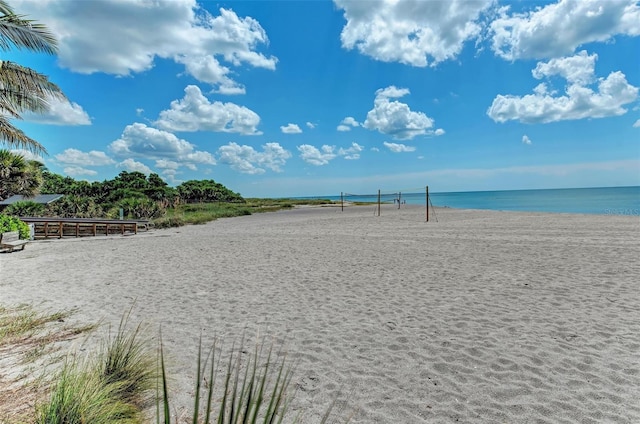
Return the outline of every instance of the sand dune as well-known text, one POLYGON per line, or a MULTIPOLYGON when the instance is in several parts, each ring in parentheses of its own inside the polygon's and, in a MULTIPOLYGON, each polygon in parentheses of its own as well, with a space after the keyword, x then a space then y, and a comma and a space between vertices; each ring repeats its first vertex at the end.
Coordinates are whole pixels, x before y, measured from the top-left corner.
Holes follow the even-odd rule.
POLYGON ((198 339, 203 333, 207 344, 216 335, 229 344, 244 332, 248 340, 259 335, 283 344, 297 365, 294 381, 298 390, 292 409, 304 412, 303 423, 316 423, 336 395, 345 414, 357 407, 353 423, 636 423, 640 422, 640 222, 638 217, 522 213, 437 209, 438 222, 425 223, 423 208, 409 207, 398 210, 388 204, 377 217, 373 207, 309 208, 219 220, 206 225, 152 231, 135 235, 31 242, 23 252, 1 255, 0 305, 27 303, 46 310, 79 308, 73 319, 116 325, 124 312, 135 302, 132 318, 161 329, 173 372, 174 406, 189 407, 198 339))

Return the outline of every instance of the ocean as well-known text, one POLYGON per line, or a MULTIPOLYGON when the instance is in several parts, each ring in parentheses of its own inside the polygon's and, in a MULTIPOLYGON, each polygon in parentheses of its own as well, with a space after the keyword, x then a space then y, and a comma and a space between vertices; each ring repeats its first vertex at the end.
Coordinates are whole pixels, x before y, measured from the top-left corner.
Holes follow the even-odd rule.
MULTIPOLYGON (((471 209, 486 209, 491 210, 591 214, 626 215, 640 216, 640 186, 589 188, 520 190, 462 192, 429 192, 432 206, 471 209)), ((400 194, 401 203, 412 204, 426 204, 426 192, 421 193, 383 193, 380 198, 384 202, 393 204, 400 194)), ((371 202, 377 202, 377 194, 355 195, 348 194, 344 197, 346 201, 371 202)), ((311 198, 340 200, 340 196, 315 196, 311 198)))

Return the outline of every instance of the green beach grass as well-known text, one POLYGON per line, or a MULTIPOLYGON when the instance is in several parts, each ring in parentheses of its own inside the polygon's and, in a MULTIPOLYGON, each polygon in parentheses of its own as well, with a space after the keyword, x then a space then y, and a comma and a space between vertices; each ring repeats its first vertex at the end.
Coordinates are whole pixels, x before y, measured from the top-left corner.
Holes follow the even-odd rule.
POLYGON ((190 224, 202 224, 222 218, 249 215, 256 213, 272 212, 280 210, 290 209, 296 206, 327 206, 334 205, 335 202, 325 199, 319 199, 315 200, 309 199, 270 199, 250 198, 243 202, 233 203, 225 202, 203 203, 191 203, 178 205, 177 207, 167 209, 165 215, 152 221, 153 226, 157 228, 164 228, 175 227, 190 224))
MULTIPOLYGON (((9 384, 0 379, 0 423, 7 424, 33 423, 38 424, 137 424, 153 422, 167 424, 177 424, 182 421, 172 412, 169 382, 161 336, 159 346, 150 335, 149 329, 141 325, 133 326, 129 323, 130 310, 122 319, 116 332, 109 335, 96 353, 81 360, 72 355, 67 355, 56 373, 45 381, 27 382, 14 381, 9 384)), ((291 384, 294 370, 280 350, 274 355, 274 346, 263 343, 256 344, 252 354, 244 355, 247 350, 242 339, 239 344, 233 346, 226 361, 222 357, 218 339, 203 357, 202 342, 198 347, 194 401, 189 421, 195 424, 253 424, 282 423, 284 418, 289 416, 289 406, 296 393, 291 384)), ((69 316, 70 312, 40 315, 27 306, 14 309, 0 308, 0 348, 2 352, 24 351, 46 323, 58 322, 69 316)), ((92 330, 95 326, 68 329, 62 327, 51 330, 43 342, 52 343, 92 330)), ((334 404, 328 406, 321 423, 328 422, 334 404)), ((295 416, 293 421, 298 423, 302 416, 295 416)))

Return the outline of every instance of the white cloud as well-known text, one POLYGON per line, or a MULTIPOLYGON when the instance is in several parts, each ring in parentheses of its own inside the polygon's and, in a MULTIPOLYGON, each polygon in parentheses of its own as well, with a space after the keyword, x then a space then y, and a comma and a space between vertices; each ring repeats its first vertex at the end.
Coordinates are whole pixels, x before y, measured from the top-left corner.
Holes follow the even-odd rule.
POLYGON ((44 124, 67 126, 91 125, 91 120, 88 114, 84 111, 82 107, 76 103, 63 99, 53 97, 48 99, 48 111, 41 114, 28 112, 23 115, 24 120, 26 121, 44 124))
POLYGON ((522 143, 527 145, 531 145, 533 143, 527 135, 523 135, 522 139, 522 143))
POLYGON ((488 9, 493 4, 491 0, 462 1, 458 0, 438 1, 398 1, 392 0, 372 1, 350 0, 334 0, 337 6, 344 11, 344 16, 347 22, 341 33, 342 46, 347 49, 357 48, 361 53, 380 61, 401 63, 422 67, 455 58, 462 50, 464 43, 477 37, 480 33, 481 27, 478 21, 482 12, 488 9))
POLYGON ((571 54, 580 46, 592 42, 605 42, 617 35, 640 36, 640 7, 636 0, 610 0, 606 1, 588 0, 561 0, 556 3, 550 4, 530 12, 508 15, 508 8, 502 8, 502 15, 491 23, 490 28, 493 49, 496 54, 507 60, 526 58, 538 59, 556 57, 571 54))
POLYGON ((233 169, 245 174, 262 174, 266 172, 265 167, 275 172, 282 172, 281 167, 285 165, 287 159, 291 158, 291 153, 275 142, 267 143, 263 146, 262 152, 256 151, 253 147, 239 144, 232 142, 219 148, 217 152, 220 163, 227 164, 233 169))
POLYGON ((302 133, 302 131, 298 125, 290 123, 286 126, 281 126, 280 128, 283 133, 288 134, 295 134, 302 133))
POLYGON ((317 126, 311 122, 306 122, 306 126, 311 129, 313 129, 317 126))
POLYGON ((342 156, 346 159, 351 160, 355 160, 360 158, 360 154, 364 149, 363 147, 358 144, 354 142, 353 142, 351 146, 351 147, 344 149, 346 148, 340 148, 338 151, 338 155, 342 156))
POLYGON ((174 161, 162 159, 158 159, 160 160, 156 160, 155 165, 157 168, 165 170, 176 170, 180 167, 179 163, 174 161))
POLYGON ((388 148, 391 151, 395 153, 406 152, 412 152, 416 150, 416 148, 412 146, 408 146, 403 144, 392 143, 388 142, 383 142, 384 146, 388 148))
POLYGON ((557 96, 544 81, 534 89, 534 93, 520 97, 512 95, 498 95, 486 113, 496 122, 505 122, 511 120, 518 120, 525 123, 542 123, 589 118, 599 118, 622 115, 628 111, 622 106, 637 100, 639 89, 627 83, 625 75, 619 71, 610 73, 606 78, 596 78, 594 68, 597 55, 588 55, 583 51, 572 57, 553 59, 547 62, 540 62, 532 72, 534 77, 540 79, 545 77, 560 76, 567 80, 565 95, 557 96), (597 85, 595 90, 587 85, 597 85))
POLYGON ((433 127, 434 120, 421 112, 411 111, 408 105, 397 101, 390 101, 389 98, 401 97, 409 93, 409 89, 399 89, 393 86, 382 89, 376 90, 376 97, 374 101, 374 108, 368 112, 367 117, 363 125, 366 129, 376 130, 383 134, 390 135, 395 139, 411 139, 417 136, 432 133, 429 129, 433 127))
POLYGON ((213 165, 217 162, 209 152, 195 150, 195 146, 185 140, 180 139, 173 134, 165 131, 149 127, 141 123, 135 123, 125 128, 120 138, 112 142, 108 148, 115 155, 122 158, 132 158, 132 157, 156 160, 165 160, 177 162, 182 165, 197 164, 213 165))
POLYGON ((260 122, 260 117, 254 112, 247 108, 233 103, 211 102, 205 97, 197 86, 190 85, 185 88, 185 95, 182 99, 172 101, 170 109, 161 111, 158 119, 155 123, 158 127, 170 131, 184 131, 188 132, 201 131, 208 131, 232 133, 237 133, 245 135, 256 135, 263 134, 255 128, 260 122))
POLYGON ((334 152, 334 146, 324 145, 319 149, 311 145, 304 144, 297 147, 297 148, 300 153, 300 157, 306 162, 313 165, 318 166, 326 165, 337 156, 334 152))
POLYGON ((633 125, 634 128, 640 128, 640 119, 638 119, 633 125))
POLYGON ((260 53, 257 49, 268 44, 267 34, 258 21, 250 17, 239 17, 231 10, 221 8, 215 17, 199 6, 194 0, 150 1, 129 1, 95 0, 88 2, 70 2, 66 0, 49 0, 45 1, 17 0, 11 4, 23 14, 36 17, 53 31, 59 41, 59 52, 58 57, 60 65, 73 71, 87 74, 98 72, 120 75, 142 72, 153 68, 156 58, 170 59, 185 65, 186 72, 200 81, 212 84, 220 93, 231 94, 244 92, 244 88, 230 77, 232 71, 219 63, 219 59, 237 67, 244 64, 271 70, 275 69, 277 58, 260 53))
POLYGON ((445 130, 441 128, 437 129, 436 129, 434 133, 435 136, 441 136, 445 134, 445 130))
POLYGON ((142 163, 129 158, 117 164, 117 167, 122 168, 128 171, 133 172, 140 172, 148 175, 153 172, 149 167, 142 163))
POLYGON ((54 156, 57 161, 66 165, 89 166, 102 166, 114 164, 116 162, 103 152, 94 150, 89 152, 83 152, 77 149, 69 148, 54 156))
POLYGON ((338 125, 337 130, 342 132, 349 131, 350 131, 352 127, 358 127, 362 125, 361 123, 360 123, 352 117, 347 117, 342 120, 342 121, 340 125, 338 125))
POLYGON ((69 166, 63 168, 63 173, 68 176, 72 177, 85 176, 93 176, 97 175, 97 171, 84 168, 83 168, 79 166, 69 166))
POLYGON ((597 54, 588 55, 584 50, 573 56, 552 59, 547 62, 541 62, 537 63, 536 68, 531 72, 535 79, 542 79, 546 77, 558 76, 566 79, 569 83, 574 84, 587 85, 593 82, 595 76, 594 72, 595 68, 595 63, 598 57, 597 54))

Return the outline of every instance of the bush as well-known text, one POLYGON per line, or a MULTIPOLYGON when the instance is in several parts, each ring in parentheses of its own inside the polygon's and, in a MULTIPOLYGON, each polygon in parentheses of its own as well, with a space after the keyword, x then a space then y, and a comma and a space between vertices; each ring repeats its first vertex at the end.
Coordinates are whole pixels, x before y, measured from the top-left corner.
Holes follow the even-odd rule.
POLYGON ((0 233, 15 231, 18 231, 21 239, 30 239, 30 230, 28 224, 27 224, 16 217, 3 214, 0 214, 0 233))
POLYGON ((20 217, 19 216, 25 217, 29 216, 34 217, 41 216, 45 210, 45 206, 42 204, 36 203, 32 201, 18 201, 6 207, 4 214, 20 217))

